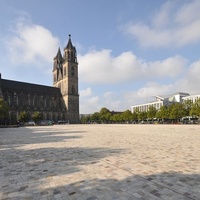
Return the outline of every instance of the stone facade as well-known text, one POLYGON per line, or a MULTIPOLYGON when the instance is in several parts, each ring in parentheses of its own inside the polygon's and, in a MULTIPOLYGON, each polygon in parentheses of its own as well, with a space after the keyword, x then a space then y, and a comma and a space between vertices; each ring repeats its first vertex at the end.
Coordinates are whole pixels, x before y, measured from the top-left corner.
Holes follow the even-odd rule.
POLYGON ((42 115, 44 120, 51 120, 56 122, 60 120, 69 122, 70 123, 79 123, 79 105, 78 82, 78 64, 76 54, 76 48, 72 44, 71 40, 71 36, 69 35, 68 43, 64 50, 64 55, 62 56, 59 48, 57 55, 54 59, 53 74, 53 87, 34 84, 21 82, 10 80, 2 79, 0 74, 0 96, 6 101, 10 108, 9 115, 9 123, 14 123, 16 122, 20 112, 27 112, 31 120, 31 115, 35 112, 40 112, 42 115))
POLYGON ((62 57, 59 47, 58 52, 54 59, 53 76, 53 86, 56 87, 60 88, 61 93, 65 103, 67 111, 67 118, 73 123, 78 123, 79 121, 79 103, 78 82, 78 64, 77 60, 76 49, 72 44, 71 39, 71 35, 69 35, 69 40, 67 45, 64 49, 64 53, 62 57))

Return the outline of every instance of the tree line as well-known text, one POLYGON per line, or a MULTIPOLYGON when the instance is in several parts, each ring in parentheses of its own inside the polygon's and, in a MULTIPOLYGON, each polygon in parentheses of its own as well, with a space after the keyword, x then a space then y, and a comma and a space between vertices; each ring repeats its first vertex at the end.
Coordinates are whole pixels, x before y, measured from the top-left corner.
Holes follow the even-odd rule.
POLYGON ((118 112, 118 113, 111 111, 105 107, 100 110, 100 111, 84 117, 81 119, 81 123, 156 123, 176 123, 181 121, 186 124, 189 119, 187 116, 191 116, 190 119, 197 120, 200 115, 200 99, 196 99, 198 100, 193 103, 191 100, 184 101, 182 104, 178 103, 173 103, 168 106, 163 106, 158 110, 157 111, 155 107, 151 106, 150 106, 147 112, 145 111, 140 112, 137 108, 133 113, 129 110, 127 110, 123 112, 118 112))
MULTIPOLYGON (((194 103, 190 100, 184 101, 182 104, 178 103, 174 103, 168 106, 162 106, 158 111, 154 106, 150 106, 147 112, 140 112, 137 108, 133 113, 129 110, 122 112, 117 112, 111 111, 104 107, 98 112, 96 112, 88 116, 81 118, 81 123, 132 123, 149 122, 149 123, 154 121, 159 122, 180 122, 181 118, 187 120, 187 116, 191 116, 195 119, 198 119, 200 116, 200 99, 197 99, 194 103)), ((26 111, 19 112, 18 121, 22 123, 26 122, 31 119, 36 122, 42 121, 42 115, 38 112, 34 112, 31 117, 26 111)), ((6 124, 9 119, 9 107, 4 100, 0 98, 0 124, 6 124)))

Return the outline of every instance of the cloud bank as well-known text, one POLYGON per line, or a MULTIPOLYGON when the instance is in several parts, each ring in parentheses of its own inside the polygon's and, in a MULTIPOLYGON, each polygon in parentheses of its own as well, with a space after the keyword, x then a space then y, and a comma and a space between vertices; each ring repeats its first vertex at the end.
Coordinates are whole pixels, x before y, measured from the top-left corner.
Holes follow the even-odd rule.
POLYGON ((101 51, 93 51, 79 56, 79 70, 80 84, 88 83, 86 85, 107 85, 110 89, 113 85, 113 90, 106 90, 105 86, 102 94, 92 91, 91 87, 86 88, 80 92, 80 98, 82 99, 81 106, 81 112, 84 113, 99 111, 101 107, 106 107, 112 110, 123 110, 130 109, 130 106, 136 104, 145 103, 152 100, 152 96, 170 94, 177 92, 187 92, 191 94, 199 93, 200 89, 200 81, 199 77, 200 71, 200 62, 199 60, 189 64, 187 59, 179 55, 162 60, 149 62, 139 59, 131 52, 122 52, 119 56, 113 57, 110 50, 105 49, 101 51), (129 89, 131 84, 133 90, 129 89), (139 83, 140 82, 139 86, 133 87, 139 83), (120 90, 115 90, 118 86, 120 90))
POLYGON ((105 50, 88 52, 87 54, 83 55, 79 55, 79 75, 81 80, 88 83, 99 84, 114 84, 122 82, 133 81, 137 81, 141 79, 145 80, 169 78, 174 78, 180 75, 182 71, 183 71, 187 61, 182 57, 178 55, 173 57, 168 58, 164 60, 157 61, 151 62, 146 62, 137 58, 132 52, 124 52, 117 56, 112 58, 111 50, 103 49, 105 50))
POLYGON ((16 25, 12 28, 13 30, 13 34, 9 36, 6 40, 5 45, 6 45, 9 56, 13 64, 17 65, 26 64, 36 64, 40 66, 44 65, 46 63, 52 63, 52 59, 55 55, 57 51, 59 44, 59 40, 58 38, 53 36, 51 32, 49 30, 42 26, 37 24, 33 24, 29 19, 28 15, 26 20, 24 17, 20 17, 17 21, 16 25))
POLYGON ((137 39, 141 46, 146 47, 181 47, 190 44, 200 42, 200 11, 199 13, 200 5, 200 1, 196 0, 188 1, 187 3, 179 5, 176 1, 169 1, 165 2, 158 12, 151 19, 150 23, 140 22, 134 23, 130 22, 120 28, 125 34, 129 35, 134 38, 137 39))

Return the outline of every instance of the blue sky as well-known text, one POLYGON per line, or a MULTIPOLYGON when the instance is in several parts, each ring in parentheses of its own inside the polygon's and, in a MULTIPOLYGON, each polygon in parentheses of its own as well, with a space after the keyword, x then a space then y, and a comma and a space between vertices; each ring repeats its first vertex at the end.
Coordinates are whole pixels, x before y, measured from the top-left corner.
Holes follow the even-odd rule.
POLYGON ((52 86, 52 78, 53 58, 56 54, 59 46, 62 51, 68 40, 68 34, 72 34, 72 42, 76 47, 78 55, 79 73, 80 113, 92 113, 98 111, 103 107, 117 111, 129 110, 131 105, 145 103, 152 100, 153 96, 158 95, 171 94, 177 92, 187 92, 191 94, 200 93, 200 11, 200 0, 139 0, 100 0, 70 0, 34 0, 30 1, 24 0, 7 0, 1 2, 0 13, 0 71, 2 78, 20 81, 52 86))

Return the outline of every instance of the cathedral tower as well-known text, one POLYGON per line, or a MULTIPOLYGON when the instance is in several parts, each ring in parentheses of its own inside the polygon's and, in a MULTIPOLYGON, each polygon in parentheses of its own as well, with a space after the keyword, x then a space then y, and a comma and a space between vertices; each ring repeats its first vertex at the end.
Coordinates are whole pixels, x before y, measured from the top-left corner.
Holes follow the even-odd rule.
POLYGON ((78 83, 78 64, 77 60, 76 49, 72 44, 71 39, 71 35, 69 35, 69 37, 67 45, 64 49, 64 53, 62 57, 62 55, 59 47, 56 57, 54 58, 53 75, 53 86, 56 87, 60 88, 61 93, 63 97, 67 111, 66 115, 65 116, 65 120, 69 120, 70 123, 79 123, 79 104, 78 83))

